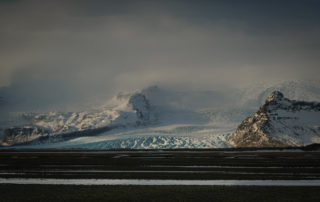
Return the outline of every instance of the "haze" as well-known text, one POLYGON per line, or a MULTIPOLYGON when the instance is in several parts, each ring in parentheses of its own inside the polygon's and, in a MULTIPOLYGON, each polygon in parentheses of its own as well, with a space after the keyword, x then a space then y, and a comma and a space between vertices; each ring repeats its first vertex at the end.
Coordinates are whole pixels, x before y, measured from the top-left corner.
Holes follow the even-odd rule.
POLYGON ((93 101, 112 96, 117 92, 144 88, 155 84, 188 90, 200 89, 210 90, 244 86, 257 82, 273 82, 287 80, 316 79, 320 74, 319 62, 320 48, 320 2, 311 0, 301 1, 202 1, 191 0, 181 1, 131 1, 99 1, 95 0, 85 1, 40 1, 6 0, 0 2, 0 94, 4 98, 9 94, 22 99, 29 99, 38 104, 45 103, 72 103, 82 100, 93 101))

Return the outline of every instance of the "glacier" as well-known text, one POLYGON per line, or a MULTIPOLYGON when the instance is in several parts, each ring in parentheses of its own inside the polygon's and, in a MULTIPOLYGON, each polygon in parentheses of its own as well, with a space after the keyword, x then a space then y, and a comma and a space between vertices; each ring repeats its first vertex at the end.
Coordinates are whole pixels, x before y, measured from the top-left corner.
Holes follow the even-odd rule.
MULTIPOLYGON (((228 140, 243 120, 255 113, 255 112, 272 91, 279 90, 291 99, 310 101, 320 101, 320 81, 287 81, 281 83, 269 85, 265 84, 258 84, 240 89, 221 89, 210 91, 181 91, 162 87, 154 86, 132 92, 118 94, 103 104, 88 110, 76 112, 62 112, 56 111, 36 113, 24 112, 12 112, 10 118, 0 122, 0 142, 2 146, 32 148, 79 148, 102 149, 127 148, 140 149, 185 148, 225 148, 230 146, 228 140)), ((317 140, 310 138, 307 142, 317 142, 317 140)), ((300 142, 291 145, 300 145, 300 142)), ((318 120, 317 114, 314 120, 318 120)))

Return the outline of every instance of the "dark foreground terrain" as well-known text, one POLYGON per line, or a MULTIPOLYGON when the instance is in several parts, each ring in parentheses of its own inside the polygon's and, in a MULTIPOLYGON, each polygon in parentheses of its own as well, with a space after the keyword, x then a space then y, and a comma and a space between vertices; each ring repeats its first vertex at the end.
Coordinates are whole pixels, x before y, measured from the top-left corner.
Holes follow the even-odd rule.
MULTIPOLYGON (((87 179, 166 179, 189 180, 320 180, 320 152, 296 150, 261 150, 257 151, 211 150, 198 150, 132 151, 121 150, 117 151, 69 150, 0 150, 0 181, 9 178, 24 178, 87 179)), ((310 186, 306 187, 298 186, 293 187, 279 186, 194 186, 190 185, 170 186, 119 185, 115 186, 105 185, 70 185, 0 184, 0 201, 117 201, 194 201, 199 200, 214 201, 320 201, 320 186, 310 186)))
POLYGON ((0 185, 1 194, 0 201, 43 201, 47 202, 66 201, 114 201, 135 201, 137 202, 152 201, 162 202, 167 201, 196 201, 243 202, 276 202, 280 201, 291 202, 303 201, 312 202, 320 201, 320 187, 267 187, 227 186, 80 186, 34 185, 0 185))

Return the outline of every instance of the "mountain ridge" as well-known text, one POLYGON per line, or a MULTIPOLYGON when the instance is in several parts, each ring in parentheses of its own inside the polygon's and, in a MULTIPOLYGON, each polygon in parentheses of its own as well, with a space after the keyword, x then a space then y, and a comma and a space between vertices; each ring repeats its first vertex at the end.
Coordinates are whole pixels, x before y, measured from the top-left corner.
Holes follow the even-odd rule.
POLYGON ((237 129, 230 137, 228 141, 229 145, 233 147, 275 147, 298 146, 304 146, 308 144, 316 143, 320 143, 320 103, 291 100, 287 99, 280 91, 274 91, 266 100, 259 110, 251 116, 247 118, 239 125, 237 129))
MULTIPOLYGON (((102 105, 84 111, 68 112, 20 113, 14 117, 14 122, 10 125, 0 123, 0 133, 7 133, 2 139, 2 145, 34 145, 64 142, 67 144, 77 142, 83 146, 90 142, 109 141, 111 135, 114 142, 120 142, 125 140, 119 140, 125 135, 129 142, 137 138, 139 143, 151 141, 153 134, 156 138, 156 142, 160 143, 164 140, 170 140, 165 142, 169 144, 160 146, 168 148, 188 145, 192 147, 196 145, 204 146, 198 142, 204 142, 206 136, 208 142, 207 146, 232 146, 226 140, 245 119, 257 111, 259 100, 265 97, 269 104, 268 110, 277 110, 278 105, 269 103, 277 103, 281 100, 282 111, 277 112, 282 121, 288 117, 295 117, 292 115, 288 116, 284 113, 302 112, 306 107, 305 102, 288 100, 281 94, 274 94, 272 98, 264 95, 271 89, 285 89, 285 94, 289 94, 291 98, 302 98, 306 95, 307 101, 313 98, 317 99, 319 88, 316 83, 304 82, 286 82, 272 87, 261 88, 258 86, 242 95, 243 91, 225 91, 220 90, 208 91, 177 91, 173 89, 154 86, 128 93, 119 93, 107 102, 101 101, 102 105), (188 144, 179 144, 186 140, 188 144)), ((271 146, 276 145, 280 147, 289 145, 293 146, 302 145, 308 143, 318 142, 318 138, 310 133, 314 139, 305 136, 306 141, 299 141, 291 135, 285 135, 283 142, 280 135, 273 137, 267 136, 263 138, 273 140, 271 146)), ((269 115, 264 117, 262 113, 254 119, 260 119, 263 126, 263 120, 267 120, 269 115)), ((291 131, 290 126, 286 127, 282 124, 282 130, 291 131)), ((298 128, 307 123, 302 123, 297 126, 291 126, 298 128)), ((257 146, 269 147, 270 145, 258 144, 257 146)), ((314 115, 313 119, 317 120, 320 115, 314 115)), ((270 118, 279 118, 271 113, 270 118)), ((136 148, 143 148, 144 146, 135 145, 136 148)), ((317 128, 312 128, 308 131, 317 130, 317 128)), ((127 146, 132 145, 125 141, 127 146)), ((302 114, 297 118, 303 118, 302 114)), ((103 145, 110 145, 106 142, 103 145)))
POLYGON ((134 126, 142 125, 152 120, 150 105, 148 101, 142 93, 134 93, 123 96, 117 96, 115 99, 119 101, 118 105, 112 109, 106 108, 101 109, 94 112, 83 112, 63 113, 51 112, 47 114, 24 114, 25 118, 31 123, 20 127, 12 127, 5 129, 0 144, 7 146, 29 144, 37 144, 62 141, 77 137, 97 135, 97 134, 121 127, 134 126))

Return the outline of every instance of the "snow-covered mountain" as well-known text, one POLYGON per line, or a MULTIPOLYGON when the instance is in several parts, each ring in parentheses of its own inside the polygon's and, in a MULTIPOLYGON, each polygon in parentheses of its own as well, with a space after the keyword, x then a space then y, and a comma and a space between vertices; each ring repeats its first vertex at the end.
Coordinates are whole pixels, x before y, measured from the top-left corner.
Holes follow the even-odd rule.
MULTIPOLYGON (((15 145, 31 145, 28 147, 54 147, 97 148, 182 148, 204 148, 236 146, 228 143, 228 138, 237 128, 242 121, 254 113, 273 90, 282 90, 291 99, 310 101, 320 101, 320 83, 313 81, 301 81, 297 82, 286 82, 271 85, 261 84, 241 89, 217 89, 210 91, 183 91, 169 88, 153 86, 130 93, 120 93, 101 106, 77 112, 43 112, 39 113, 21 112, 10 112, 13 107, 4 109, 9 109, 9 116, 0 116, 0 134, 1 144, 6 146, 15 145)), ((299 145, 303 143, 288 140, 291 145, 299 145)), ((6 106, 10 106, 10 102, 4 97, 6 106)), ((317 142, 317 139, 312 139, 308 142, 317 142)), ((316 115, 317 121, 320 116, 316 115)))
POLYGON ((274 91, 266 100, 265 102, 256 113, 246 119, 240 124, 235 132, 230 137, 228 141, 229 144, 234 147, 272 147, 295 146, 302 146, 314 143, 320 143, 320 102, 310 102, 290 100, 284 96, 280 91, 274 91))
MULTIPOLYGON (((117 145, 121 145, 125 148, 175 148, 179 147, 190 148, 196 148, 225 147, 226 138, 236 126, 233 122, 227 125, 212 123, 216 114, 212 112, 217 108, 208 108, 202 109, 200 100, 206 100, 205 107, 208 107, 211 101, 216 107, 220 100, 225 98, 219 98, 218 93, 213 91, 193 92, 180 92, 167 89, 162 89, 155 86, 133 93, 120 93, 102 106, 95 110, 89 111, 62 113, 58 112, 42 113, 22 113, 23 120, 19 126, 8 127, 4 131, 4 135, 2 139, 2 145, 31 145, 32 147, 42 145, 46 147, 79 147, 92 148, 96 147, 101 148, 113 148, 117 145), (194 103, 191 107, 187 104, 194 103), (89 138, 82 138, 85 136, 89 138)), ((225 123, 225 117, 221 116, 223 120, 219 120, 225 123)))
POLYGON ((46 114, 23 114, 24 118, 29 121, 29 124, 19 127, 11 127, 4 130, 2 141, 2 145, 12 145, 32 143, 37 143, 61 141, 76 137, 94 135, 120 127, 130 127, 142 125, 154 121, 155 117, 153 115, 149 102, 142 93, 134 93, 132 94, 119 94, 115 97, 112 100, 102 107, 93 111, 63 113, 53 112, 46 114))

